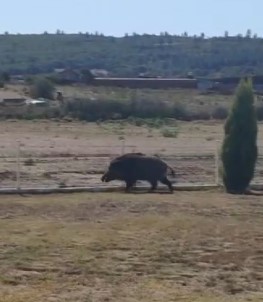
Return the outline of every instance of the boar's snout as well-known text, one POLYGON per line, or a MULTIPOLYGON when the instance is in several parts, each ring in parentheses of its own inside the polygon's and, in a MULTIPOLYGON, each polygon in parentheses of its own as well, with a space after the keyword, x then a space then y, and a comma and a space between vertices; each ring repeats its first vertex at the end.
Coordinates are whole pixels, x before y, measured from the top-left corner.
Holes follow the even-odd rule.
POLYGON ((101 180, 103 183, 106 179, 106 173, 102 175, 101 180))
POLYGON ((107 172, 101 177, 101 181, 104 182, 108 182, 114 179, 112 178, 110 173, 108 172, 107 172))

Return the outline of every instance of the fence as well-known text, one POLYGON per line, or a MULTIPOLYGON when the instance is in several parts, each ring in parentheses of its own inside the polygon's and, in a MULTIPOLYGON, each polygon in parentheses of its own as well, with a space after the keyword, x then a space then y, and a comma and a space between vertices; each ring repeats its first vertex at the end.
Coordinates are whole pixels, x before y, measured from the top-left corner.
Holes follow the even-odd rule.
MULTIPOLYGON (((104 187, 109 185, 101 182, 100 178, 107 167, 111 159, 118 155, 128 152, 142 151, 148 154, 157 155, 171 166, 175 171, 176 175, 174 179, 169 177, 177 186, 184 185, 196 185, 205 186, 222 184, 220 176, 220 171, 219 142, 193 146, 192 144, 165 149, 163 146, 147 146, 142 149, 138 146, 128 145, 122 140, 118 146, 91 146, 85 153, 57 153, 54 151, 47 153, 42 153, 26 146, 17 143, 17 147, 12 154, 0 154, 0 189, 6 189, 49 188, 74 187, 104 187)), ((262 163, 263 145, 259 147, 259 156, 253 181, 253 184, 262 184, 263 167, 262 163)), ((109 184, 111 186, 120 186, 120 182, 116 181, 109 184)))

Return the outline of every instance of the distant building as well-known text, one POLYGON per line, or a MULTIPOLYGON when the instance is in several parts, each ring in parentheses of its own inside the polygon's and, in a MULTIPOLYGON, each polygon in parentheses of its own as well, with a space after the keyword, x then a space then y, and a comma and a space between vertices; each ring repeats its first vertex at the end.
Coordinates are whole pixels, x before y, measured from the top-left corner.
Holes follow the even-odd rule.
POLYGON ((81 76, 79 72, 73 69, 67 68, 63 69, 55 69, 54 71, 57 79, 62 82, 65 83, 76 83, 81 81, 81 76))
POLYGON ((25 102, 26 98, 23 96, 15 92, 8 91, 2 90, 0 90, 0 105, 5 106, 20 106, 25 104, 25 102))
POLYGON ((23 75, 11 75, 10 78, 10 83, 17 84, 24 84, 25 82, 25 76, 23 75))
POLYGON ((54 71, 56 73, 60 73, 64 71, 66 69, 64 68, 55 68, 54 71))
MULTIPOLYGON (((235 91, 240 81, 243 77, 222 77, 220 78, 199 78, 198 81, 198 89, 203 92, 206 92, 210 91, 219 93, 224 94, 233 94, 235 91)), ((263 94, 263 76, 251 76, 252 80, 254 92, 257 94, 263 94)))
POLYGON ((177 89, 197 89, 197 79, 177 78, 137 78, 95 78, 91 85, 98 86, 118 87, 131 88, 138 88, 164 89, 172 88, 177 89))
POLYGON ((93 75, 95 77, 109 77, 110 75, 110 74, 107 70, 103 69, 91 69, 90 71, 93 75))

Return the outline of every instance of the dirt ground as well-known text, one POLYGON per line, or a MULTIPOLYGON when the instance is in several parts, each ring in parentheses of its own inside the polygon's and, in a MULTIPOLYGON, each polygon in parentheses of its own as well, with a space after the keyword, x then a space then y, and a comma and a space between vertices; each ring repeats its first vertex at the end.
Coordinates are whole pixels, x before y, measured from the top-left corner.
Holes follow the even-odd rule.
POLYGON ((183 301, 187 302, 234 301, 263 301, 263 201, 261 196, 232 196, 216 190, 206 192, 176 192, 172 194, 144 194, 104 193, 38 196, 1 196, 0 205, 0 260, 0 302, 70 301, 82 302, 113 301, 127 302, 142 301, 183 301))
MULTIPOLYGON (((211 184, 215 183, 216 152, 220 145, 223 135, 223 123, 213 121, 205 122, 177 122, 173 129, 178 133, 176 137, 164 137, 160 129, 147 126, 138 127, 125 123, 104 123, 100 124, 76 122, 48 121, 11 121, 0 121, 0 188, 14 187, 16 183, 17 159, 17 146, 20 141, 20 155, 21 187, 44 187, 102 185, 100 178, 112 158, 124 152, 140 151, 149 154, 158 154, 176 170, 176 183, 204 183, 211 184)), ((263 168, 263 163, 260 157, 255 180, 262 182, 263 168)), ((262 141, 262 124, 259 124, 259 142, 262 141)), ((113 185, 120 186, 116 181, 113 185)))

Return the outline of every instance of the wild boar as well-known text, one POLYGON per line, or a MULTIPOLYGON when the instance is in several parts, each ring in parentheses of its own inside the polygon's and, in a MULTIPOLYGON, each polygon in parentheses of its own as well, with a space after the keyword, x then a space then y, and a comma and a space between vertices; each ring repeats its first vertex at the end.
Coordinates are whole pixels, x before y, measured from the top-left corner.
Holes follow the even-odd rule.
POLYGON ((105 182, 109 182, 114 180, 118 180, 125 181, 126 185, 126 192, 130 191, 130 190, 136 182, 137 180, 148 181, 151 185, 150 191, 154 191, 157 187, 158 181, 162 183, 167 185, 170 191, 173 192, 173 188, 172 183, 168 180, 167 175, 169 169, 174 177, 174 170, 169 166, 165 162, 159 158, 152 156, 148 156, 142 153, 129 153, 116 158, 111 162, 108 169, 101 178, 101 181, 105 182))

